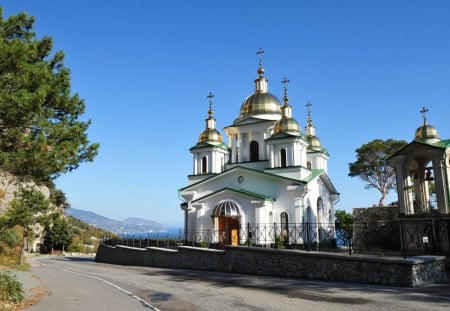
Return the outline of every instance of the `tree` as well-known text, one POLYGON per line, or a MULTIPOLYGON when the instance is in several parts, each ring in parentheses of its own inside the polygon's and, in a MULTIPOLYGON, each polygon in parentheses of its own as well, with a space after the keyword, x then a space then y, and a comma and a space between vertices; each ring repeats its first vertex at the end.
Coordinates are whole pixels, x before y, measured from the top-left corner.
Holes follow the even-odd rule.
POLYGON ((337 243, 341 243, 346 246, 350 246, 351 244, 350 243, 352 238, 352 234, 353 228, 352 229, 353 221, 353 215, 349 213, 348 213, 344 210, 336 210, 335 213, 335 222, 336 236, 339 242, 337 243))
POLYGON ((348 213, 344 210, 336 210, 335 213, 335 223, 336 229, 343 229, 348 228, 348 226, 353 224, 353 215, 349 213, 348 213))
POLYGON ((45 36, 39 40, 33 31, 34 17, 30 17, 23 13, 3 19, 1 7, 0 10, 0 168, 11 173, 19 178, 36 182, 47 182, 78 167, 80 163, 93 160, 97 154, 99 145, 88 141, 86 132, 91 122, 79 120, 84 112, 86 103, 76 94, 71 94, 69 69, 64 66, 64 53, 61 51, 51 54, 52 46, 52 38, 45 36))
POLYGON ((45 225, 44 232, 43 242, 41 246, 41 251, 47 253, 54 250, 62 250, 67 249, 67 247, 72 241, 72 235, 69 224, 66 219, 62 217, 57 213, 56 213, 51 216, 51 221, 45 225))
POLYGON ((43 219, 50 206, 49 202, 41 192, 32 188, 22 188, 19 193, 16 194, 16 198, 11 202, 11 206, 6 211, 2 221, 5 226, 12 228, 19 225, 23 230, 21 250, 19 260, 19 264, 22 264, 24 256, 24 251, 28 244, 28 233, 31 229, 30 226, 42 222, 43 219))
POLYGON ((398 140, 388 139, 386 140, 376 139, 356 149, 357 159, 354 163, 349 163, 349 176, 354 177, 360 177, 363 181, 368 182, 364 189, 369 189, 374 188, 381 192, 381 197, 378 204, 379 206, 383 206, 386 197, 390 190, 395 189, 396 185, 395 169, 387 164, 387 160, 389 156, 405 146, 407 142, 403 140, 398 140))

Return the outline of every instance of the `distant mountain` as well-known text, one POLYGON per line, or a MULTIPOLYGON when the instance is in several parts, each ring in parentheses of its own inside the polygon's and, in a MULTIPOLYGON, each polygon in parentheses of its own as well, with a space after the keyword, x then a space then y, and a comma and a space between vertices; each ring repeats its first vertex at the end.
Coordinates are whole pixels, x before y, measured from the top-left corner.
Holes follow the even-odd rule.
POLYGON ((127 234, 134 233, 159 232, 164 232, 169 231, 167 227, 163 225, 153 221, 139 218, 128 218, 122 221, 114 220, 95 213, 93 212, 81 210, 73 208, 69 208, 66 210, 66 214, 92 225, 118 234, 129 233, 127 234))

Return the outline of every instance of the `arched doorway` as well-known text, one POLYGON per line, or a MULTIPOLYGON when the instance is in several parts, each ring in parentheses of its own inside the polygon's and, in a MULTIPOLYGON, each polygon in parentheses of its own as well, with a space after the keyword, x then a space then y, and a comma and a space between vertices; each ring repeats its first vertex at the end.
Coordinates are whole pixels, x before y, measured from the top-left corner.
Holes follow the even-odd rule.
POLYGON ((239 245, 239 237, 240 217, 239 206, 235 202, 228 200, 223 200, 218 203, 213 210, 212 216, 214 220, 215 230, 217 230, 218 237, 219 247, 223 247, 225 245, 239 245))

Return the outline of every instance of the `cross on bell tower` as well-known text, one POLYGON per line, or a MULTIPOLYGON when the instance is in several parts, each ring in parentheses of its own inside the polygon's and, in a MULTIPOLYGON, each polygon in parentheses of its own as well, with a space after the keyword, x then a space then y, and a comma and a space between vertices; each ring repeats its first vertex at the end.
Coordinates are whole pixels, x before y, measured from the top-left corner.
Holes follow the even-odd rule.
POLYGON ((214 97, 214 93, 213 95, 210 91, 208 95, 207 96, 207 97, 209 101, 209 111, 208 113, 211 118, 213 114, 212 105, 212 98, 214 97))

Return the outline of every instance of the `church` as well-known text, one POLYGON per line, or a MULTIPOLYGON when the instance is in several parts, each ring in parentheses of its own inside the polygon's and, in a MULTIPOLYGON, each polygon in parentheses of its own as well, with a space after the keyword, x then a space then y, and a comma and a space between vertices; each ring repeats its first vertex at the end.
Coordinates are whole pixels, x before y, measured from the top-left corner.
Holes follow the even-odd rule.
POLYGON ((188 177, 188 185, 178 190, 182 201, 181 208, 184 212, 186 242, 194 244, 205 242, 216 245, 255 245, 262 246, 273 245, 281 240, 284 245, 300 245, 306 243, 317 243, 334 239, 334 205, 339 201, 339 195, 328 175, 328 164, 329 154, 316 134, 311 114, 311 104, 307 104, 308 111, 307 124, 303 133, 298 122, 293 118, 287 90, 288 79, 283 80, 284 87, 283 102, 269 92, 268 84, 262 62, 263 50, 259 49, 259 65, 253 93, 246 97, 240 108, 239 114, 232 124, 224 128, 227 144, 217 128, 213 109, 212 94, 208 94, 209 106, 205 129, 201 133, 197 143, 189 150, 193 156, 193 172, 188 177))

